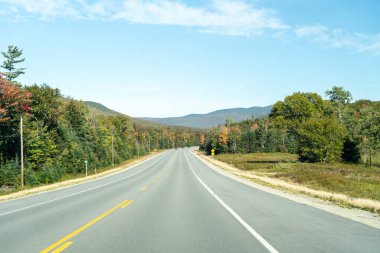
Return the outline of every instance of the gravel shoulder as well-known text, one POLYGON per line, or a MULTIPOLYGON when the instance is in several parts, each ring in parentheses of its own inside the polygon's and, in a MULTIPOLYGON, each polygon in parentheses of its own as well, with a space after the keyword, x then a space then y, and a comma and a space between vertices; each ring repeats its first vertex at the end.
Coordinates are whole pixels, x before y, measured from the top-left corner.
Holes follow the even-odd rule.
POLYGON ((110 169, 100 173, 93 175, 88 176, 87 179, 84 177, 77 178, 64 181, 42 186, 34 187, 30 189, 23 190, 8 194, 0 196, 0 202, 21 198, 27 196, 55 190, 87 182, 113 175, 132 168, 160 154, 165 151, 157 151, 137 159, 133 159, 129 160, 122 164, 110 169))

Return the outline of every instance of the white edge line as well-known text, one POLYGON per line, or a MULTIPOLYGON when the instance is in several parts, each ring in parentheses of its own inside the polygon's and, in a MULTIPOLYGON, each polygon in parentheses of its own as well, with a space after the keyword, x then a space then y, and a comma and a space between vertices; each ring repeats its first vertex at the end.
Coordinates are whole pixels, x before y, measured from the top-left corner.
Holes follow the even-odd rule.
MULTIPOLYGON (((32 205, 18 209, 3 213, 0 213, 0 216, 4 216, 9 214, 21 211, 35 207, 50 203, 56 201, 64 199, 80 194, 93 190, 107 186, 111 184, 115 183, 138 174, 150 168, 156 164, 164 158, 162 158, 160 159, 151 165, 144 169, 127 176, 123 177, 108 183, 98 186, 84 190, 71 194, 54 199, 42 202, 32 205)), ((121 173, 119 172, 112 175, 118 174, 121 173)), ((141 164, 137 164, 135 166, 139 165, 141 164)), ((146 162, 146 161, 147 160, 143 161, 146 162)))
MULTIPOLYGON (((4 203, 9 203, 7 202, 15 201, 26 198, 34 196, 36 196, 44 194, 61 190, 65 189, 82 185, 107 178, 130 170, 140 165, 145 162, 158 157, 167 153, 170 150, 168 150, 164 152, 148 158, 144 160, 137 162, 137 163, 130 166, 125 167, 118 171, 109 173, 109 174, 92 179, 87 180, 76 183, 70 184, 65 186, 47 190, 45 191, 37 192, 33 193, 23 196, 5 200, 0 201, 0 205, 4 203)), ((79 179, 84 179, 84 177, 80 177, 82 178, 76 178, 79 179)))
POLYGON ((257 239, 269 252, 274 253, 280 253, 270 244, 259 234, 248 224, 230 207, 203 182, 195 172, 190 163, 185 153, 185 157, 188 164, 192 172, 200 183, 228 212, 245 228, 247 229, 249 233, 257 239))

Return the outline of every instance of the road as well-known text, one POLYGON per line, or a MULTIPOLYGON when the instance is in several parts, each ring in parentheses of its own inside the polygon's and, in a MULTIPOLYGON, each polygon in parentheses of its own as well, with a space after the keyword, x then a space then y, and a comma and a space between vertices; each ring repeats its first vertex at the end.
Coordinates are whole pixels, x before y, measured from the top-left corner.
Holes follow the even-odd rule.
POLYGON ((166 252, 335 252, 380 252, 380 230, 304 205, 264 192, 240 183, 221 175, 210 168, 191 153, 188 148, 168 151, 134 167, 111 176, 82 184, 10 201, 0 203, 0 253, 47 252, 166 252))

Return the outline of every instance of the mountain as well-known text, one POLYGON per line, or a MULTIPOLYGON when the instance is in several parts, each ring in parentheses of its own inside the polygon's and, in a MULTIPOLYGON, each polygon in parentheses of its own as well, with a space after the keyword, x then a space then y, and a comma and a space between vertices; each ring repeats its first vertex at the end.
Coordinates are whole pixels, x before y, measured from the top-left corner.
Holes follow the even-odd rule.
MULTIPOLYGON (((154 127, 158 127, 167 126, 167 125, 152 121, 143 119, 144 118, 135 118, 116 111, 109 108, 100 103, 91 101, 83 101, 84 104, 91 110, 97 113, 98 114, 104 114, 110 116, 122 116, 130 118, 130 120, 134 123, 141 124, 147 126, 154 127)), ((177 125, 172 125, 170 125, 175 127, 173 128, 177 128, 177 125)))
POLYGON ((220 124, 224 124, 227 118, 230 118, 234 121, 241 121, 253 117, 258 117, 258 118, 266 116, 271 112, 272 105, 268 106, 262 107, 239 108, 225 109, 215 111, 205 114, 192 114, 181 117, 155 118, 146 117, 142 118, 142 119, 166 125, 181 126, 193 127, 198 128, 208 128, 216 126, 220 124))
POLYGON ((108 108, 100 103, 91 101, 83 101, 87 106, 93 109, 94 109, 99 112, 110 115, 123 115, 123 114, 108 108))
MULTIPOLYGON (((258 106, 247 108, 240 108, 224 109, 215 111, 205 114, 192 114, 181 117, 155 118, 146 117, 140 118, 130 118, 135 122, 154 123, 164 125, 178 126, 182 126, 196 128, 208 128, 216 126, 220 124, 224 124, 227 118, 230 118, 234 121, 239 121, 253 117, 259 117, 257 118, 268 116, 272 108, 272 104, 271 106, 259 107, 258 106)), ((123 114, 113 110, 99 103, 91 101, 83 101, 88 107, 100 113, 103 113, 109 115, 123 115, 123 114)))

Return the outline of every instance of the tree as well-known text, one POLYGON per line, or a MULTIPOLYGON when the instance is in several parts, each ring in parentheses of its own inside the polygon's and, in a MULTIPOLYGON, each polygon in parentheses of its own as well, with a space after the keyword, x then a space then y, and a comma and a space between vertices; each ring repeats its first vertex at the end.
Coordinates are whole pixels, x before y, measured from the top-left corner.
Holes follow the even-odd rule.
POLYGON ((361 148, 365 154, 369 157, 369 165, 372 166, 372 158, 380 146, 380 112, 374 110, 374 108, 370 106, 364 108, 359 111, 360 115, 359 121, 360 131, 361 142, 360 144, 361 148))
POLYGON ((44 127, 32 126, 39 124, 35 122, 26 122, 25 132, 25 136, 26 142, 25 149, 27 160, 30 164, 33 169, 38 169, 42 168, 44 164, 48 162, 52 162, 58 153, 57 146, 55 142, 54 133, 48 131, 46 126, 44 127))
POLYGON ((20 58, 22 55, 23 50, 21 50, 16 46, 9 45, 8 48, 7 52, 1 52, 5 60, 1 66, 0 67, 1 67, 7 70, 9 72, 5 72, 4 74, 7 80, 12 81, 18 77, 20 75, 26 73, 24 72, 25 68, 16 68, 15 64, 21 63, 25 61, 25 58, 20 58))
POLYGON ((20 115, 31 110, 30 106, 30 102, 31 94, 27 92, 11 82, 4 79, 0 78, 0 163, 4 160, 17 158, 19 156, 20 152, 19 146, 20 142, 19 133, 20 135, 19 129, 20 115))
POLYGON ((221 153, 222 152, 225 150, 228 152, 227 144, 228 142, 228 128, 226 127, 221 127, 220 132, 218 136, 218 149, 221 153))
POLYGON ((318 162, 328 162, 335 161, 341 158, 342 151, 344 138, 346 135, 346 129, 334 118, 311 118, 301 124, 298 131, 299 137, 299 155, 301 161, 318 162))
POLYGON ((338 116, 339 119, 342 123, 342 108, 346 105, 352 100, 352 96, 350 92, 343 89, 345 88, 341 87, 333 86, 331 90, 327 90, 325 93, 330 99, 333 105, 336 109, 338 116))
POLYGON ((281 138, 281 151, 283 152, 287 152, 288 150, 285 143, 285 138, 286 140, 288 130, 287 126, 286 121, 283 116, 277 116, 273 121, 274 126, 277 128, 280 134, 281 138))
POLYGON ((38 118, 41 123, 51 129, 57 126, 57 122, 60 115, 59 108, 61 104, 60 100, 62 99, 62 95, 58 89, 54 89, 50 87, 46 84, 38 85, 35 84, 24 88, 32 94, 33 94, 33 98, 31 102, 31 106, 33 109, 32 115, 33 113, 34 118, 38 118))
POLYGON ((322 97, 315 93, 304 93, 296 92, 291 95, 286 97, 283 102, 281 101, 277 102, 273 107, 269 118, 275 119, 278 117, 282 117, 280 121, 281 121, 282 128, 286 128, 295 133, 297 132, 298 125, 312 117, 321 117, 325 115, 326 103, 322 98, 322 97))
POLYGON ((228 132, 228 139, 232 147, 233 154, 234 153, 236 153, 238 145, 238 141, 240 140, 241 132, 238 126, 232 126, 228 132))
POLYGON ((347 138, 344 140, 342 156, 343 161, 350 163, 357 163, 360 161, 361 157, 359 147, 359 143, 356 141, 349 138, 347 138))
POLYGON ((31 101, 31 94, 28 92, 22 89, 10 82, 4 79, 0 79, 0 122, 5 122, 9 121, 13 118, 21 113, 30 111, 32 109, 29 105, 31 101))

